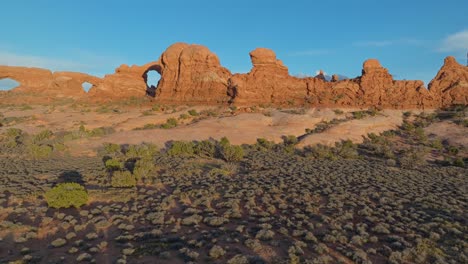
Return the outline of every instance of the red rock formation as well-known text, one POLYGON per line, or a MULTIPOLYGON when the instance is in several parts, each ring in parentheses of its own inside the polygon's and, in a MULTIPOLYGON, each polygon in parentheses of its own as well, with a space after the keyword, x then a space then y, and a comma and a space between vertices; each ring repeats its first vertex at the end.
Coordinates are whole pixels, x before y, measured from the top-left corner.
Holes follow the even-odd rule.
POLYGON ((283 104, 296 105, 305 104, 307 97, 307 82, 303 79, 293 77, 288 74, 288 70, 281 61, 276 59, 276 55, 272 50, 264 48, 258 48, 251 52, 250 55, 253 67, 249 73, 245 74, 235 74, 229 81, 229 88, 228 93, 232 98, 232 102, 238 104, 275 104, 279 105, 283 104))
POLYGON ((69 97, 76 98, 84 96, 86 93, 83 89, 82 84, 87 81, 93 85, 98 85, 102 79, 87 74, 74 72, 55 72, 53 73, 49 70, 37 68, 33 68, 9 66, 0 66, 0 79, 7 78, 13 79, 19 83, 19 86, 12 90, 16 92, 43 94, 44 95, 58 97, 69 97))
POLYGON ((9 78, 14 80, 18 82, 19 86, 14 90, 21 91, 29 91, 26 89, 31 89, 35 91, 42 91, 47 88, 49 83, 52 78, 52 72, 49 70, 38 68, 19 67, 13 66, 0 66, 0 79, 9 78))
POLYGON ((320 72, 314 77, 325 81, 326 81, 326 78, 324 73, 323 70, 318 71, 320 72))
POLYGON ((219 58, 206 47, 199 45, 191 45, 183 43, 176 43, 171 46, 163 53, 158 61, 160 68, 161 79, 157 87, 156 94, 157 100, 163 102, 186 103, 221 103, 226 102, 230 99, 227 94, 227 86, 228 80, 231 76, 230 71, 220 65, 219 58))
POLYGON ((335 75, 330 82, 325 81, 323 72, 314 78, 298 78, 289 75, 288 70, 271 49, 259 48, 249 53, 253 67, 249 73, 232 75, 227 69, 221 66, 218 57, 207 48, 199 45, 191 45, 183 43, 176 43, 167 49, 158 60, 141 66, 132 66, 122 65, 112 74, 106 75, 103 79, 81 73, 71 72, 52 72, 46 69, 0 66, 0 78, 11 78, 21 83, 13 92, 31 92, 35 94, 58 97, 87 98, 94 100, 111 100, 146 96, 148 88, 146 82, 148 71, 155 70, 162 75, 154 94, 156 101, 173 103, 208 104, 222 104, 228 102, 241 105, 281 105, 296 106, 303 105, 337 107, 342 106, 351 107, 410 108, 431 108, 468 103, 468 68, 457 63, 453 57, 447 57, 442 67, 427 90, 421 81, 396 81, 388 71, 375 58, 364 61, 362 75, 353 79, 340 80, 335 75), (87 95, 81 86, 84 81, 93 85, 87 95))
POLYGON ((94 99, 99 100, 107 100, 120 99, 134 97, 142 97, 146 95, 147 87, 146 80, 148 70, 159 70, 158 62, 151 62, 140 67, 136 65, 130 66, 124 64, 117 68, 114 74, 105 75, 100 84, 91 88, 89 91, 89 96, 94 99))
POLYGON ((430 82, 428 87, 430 91, 434 96, 438 106, 448 106, 454 104, 468 104, 468 66, 464 66, 460 64, 456 61, 454 57, 449 56, 445 58, 444 63, 434 79, 430 82))

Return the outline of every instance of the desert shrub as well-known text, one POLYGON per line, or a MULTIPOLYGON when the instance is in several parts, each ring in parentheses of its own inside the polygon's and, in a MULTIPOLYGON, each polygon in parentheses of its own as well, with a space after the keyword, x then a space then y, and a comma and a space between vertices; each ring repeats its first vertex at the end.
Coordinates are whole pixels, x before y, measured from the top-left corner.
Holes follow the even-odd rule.
POLYGON ((2 141, 5 142, 6 146, 9 148, 14 148, 23 143, 25 139, 26 135, 21 129, 15 128, 10 128, 6 130, 2 136, 2 141))
POLYGON ((225 255, 226 251, 221 247, 216 245, 212 247, 209 252, 209 256, 213 259, 217 259, 225 255))
POLYGON ((105 165, 106 169, 110 170, 111 171, 115 170, 119 170, 123 168, 123 166, 120 160, 116 158, 112 158, 105 161, 105 165))
POLYGON ((462 159, 464 158, 458 157, 455 160, 454 158, 453 165, 455 166, 463 168, 465 167, 465 161, 462 159))
POLYGON ((146 124, 142 127, 138 127, 133 130, 139 130, 154 129, 161 127, 162 126, 155 124, 149 123, 147 124, 146 124))
POLYGON ((135 166, 133 170, 133 174, 137 180, 143 179, 148 177, 148 176, 152 171, 154 169, 154 165, 152 161, 151 160, 139 159, 135 164, 135 166))
POLYGON ((129 172, 131 171, 114 171, 112 175, 111 182, 111 186, 116 188, 120 188, 133 187, 136 185, 136 178, 129 172))
POLYGON ((349 159, 358 158, 359 156, 357 150, 357 145, 356 145, 350 140, 343 140, 340 142, 335 142, 335 147, 331 150, 335 153, 334 154, 342 158, 349 159))
POLYGON ((258 138, 256 143, 255 146, 257 150, 268 150, 272 149, 275 145, 276 144, 272 141, 268 141, 267 139, 263 138, 258 138))
POLYGON ((223 159, 228 162, 236 162, 242 160, 242 159, 244 156, 244 151, 242 147, 237 145, 226 145, 222 147, 221 148, 220 152, 223 159))
POLYGON ((121 153, 121 149, 120 145, 112 143, 104 143, 104 148, 105 154, 113 156, 115 156, 121 153))
POLYGON ((332 148, 328 146, 321 144, 317 144, 317 145, 305 147, 303 151, 304 155, 304 156, 316 159, 323 159, 336 160, 337 158, 334 154, 332 148))
POLYGON ((153 105, 151 109, 153 111, 157 111, 155 112, 161 111, 161 107, 162 109, 161 105, 157 104, 156 104, 154 105, 153 105))
POLYGON ((409 149, 404 150, 398 160, 402 168, 414 168, 425 164, 427 162, 426 161, 425 157, 427 153, 427 149, 423 146, 415 146, 417 147, 412 147, 409 149))
POLYGON ((192 109, 188 111, 188 114, 192 116, 198 116, 199 115, 197 111, 194 109, 192 109))
POLYGON ((298 140, 296 136, 292 135, 287 135, 289 136, 282 136, 283 144, 282 142, 282 146, 281 144, 283 150, 289 153, 290 153, 294 152, 295 148, 295 146, 298 142, 298 140))
POLYGON ((429 146, 438 150, 442 150, 444 147, 440 139, 436 139, 432 140, 429 144, 429 146))
POLYGON ((76 183, 63 183, 58 185, 46 192, 44 196, 49 207, 58 208, 66 208, 73 207, 78 208, 87 203, 88 199, 88 194, 84 187, 76 183))
POLYGON ((452 155, 457 155, 459 152, 460 151, 458 147, 450 145, 449 145, 447 149, 448 153, 452 155))
POLYGON ((298 142, 298 140, 296 136, 292 135, 287 135, 289 136, 283 136, 282 138, 283 140, 283 144, 286 145, 296 145, 298 142))
POLYGON ((339 109, 334 109, 333 112, 338 115, 340 115, 344 113, 345 112, 339 109))
POLYGON ((90 137, 100 137, 114 133, 115 133, 115 129, 111 127, 97 127, 99 128, 95 128, 89 131, 87 131, 87 135, 90 137))
POLYGON ((49 145, 39 145, 33 144, 29 146, 30 154, 34 159, 41 159, 50 157, 53 151, 53 148, 49 145))
POLYGON ((205 140, 197 142, 196 143, 194 147, 194 153, 199 156, 202 157, 214 157, 216 153, 216 147, 215 143, 209 140, 205 140))
POLYGON ((171 145, 167 151, 167 155, 168 154, 172 156, 191 155, 195 154, 194 153, 194 145, 196 145, 192 142, 182 141, 173 141, 171 145))
POLYGON ((53 132, 49 130, 44 130, 40 132, 32 137, 32 143, 35 144, 42 142, 44 140, 51 138, 53 136, 53 132))
POLYGON ((421 143, 423 143, 427 142, 427 135, 425 133, 423 128, 421 127, 416 127, 414 130, 414 136, 415 140, 421 143))
POLYGON ((166 123, 162 124, 160 127, 164 129, 168 129, 176 127, 178 124, 178 123, 177 119, 173 118, 170 118, 166 120, 166 123))
POLYGON ((363 119, 366 115, 367 114, 363 111, 354 111, 356 112, 352 112, 353 118, 358 119, 363 119))
POLYGON ((228 145, 230 145, 230 142, 228 138, 224 137, 223 137, 219 140, 218 145, 222 147, 228 145))
MULTIPOLYGON (((381 135, 377 135, 374 133, 370 133, 364 138, 363 143, 359 144, 360 149, 364 149, 371 153, 368 154, 374 155, 378 157, 389 159, 393 159, 396 157, 395 156, 392 149, 392 144, 385 136, 381 135)), ((390 133, 386 133, 387 135, 390 133)))
POLYGON ((188 119, 190 116, 187 114, 184 113, 180 115, 179 118, 182 119, 188 119))
POLYGON ((155 145, 150 143, 142 143, 144 144, 137 145, 133 145, 129 146, 127 150, 125 152, 125 156, 128 158, 135 158, 152 159, 155 154, 159 152, 159 148, 155 145))
POLYGON ((58 248, 64 246, 67 242, 66 240, 62 238, 59 238, 51 242, 51 246, 56 247, 54 248, 58 248))

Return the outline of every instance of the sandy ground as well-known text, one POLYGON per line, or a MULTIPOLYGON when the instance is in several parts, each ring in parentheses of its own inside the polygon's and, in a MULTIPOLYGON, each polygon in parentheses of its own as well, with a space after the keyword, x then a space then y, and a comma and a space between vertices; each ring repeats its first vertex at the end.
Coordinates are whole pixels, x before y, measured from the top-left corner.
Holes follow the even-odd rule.
MULTIPOLYGON (((106 112, 98 111, 100 106, 86 107, 72 107, 68 105, 54 107, 44 106, 33 106, 33 109, 7 108, 0 109, 4 117, 25 117, 30 119, 8 126, 0 127, 0 133, 11 127, 17 127, 29 133, 37 133, 45 129, 49 129, 53 131, 66 131, 77 130, 81 124, 90 129, 101 127, 113 127, 116 132, 100 138, 85 138, 69 142, 72 153, 78 155, 85 154, 92 155, 96 148, 107 142, 122 144, 138 144, 144 142, 150 142, 162 147, 167 142, 173 140, 202 140, 211 138, 218 139, 225 136, 234 144, 255 143, 257 138, 264 138, 278 142, 282 141, 281 137, 286 135, 303 136, 307 128, 312 129, 320 122, 335 119, 345 119, 347 113, 358 109, 342 109, 345 114, 336 114, 334 109, 312 108, 302 112, 292 113, 284 110, 272 109, 267 110, 262 113, 245 113, 241 111, 231 115, 229 108, 218 108, 206 106, 180 107, 175 110, 168 108, 164 111, 148 112, 150 106, 110 110, 106 112), (148 124, 164 124, 168 118, 178 118, 182 114, 187 114, 189 109, 194 109, 198 112, 210 109, 222 114, 222 117, 209 117, 191 124, 192 118, 183 120, 179 119, 180 126, 170 129, 161 129, 133 130, 148 124)), ((302 138, 298 146, 301 147, 320 143, 330 145, 337 141, 349 139, 355 142, 361 142, 368 133, 380 133, 386 130, 395 129, 402 123, 402 110, 385 110, 372 117, 367 117, 343 122, 321 133, 308 135, 302 138)), ((429 134, 435 134, 453 143, 468 146, 468 141, 462 127, 446 122, 442 122, 430 126, 425 130, 429 134)))
POLYGON ((299 144, 300 147, 317 144, 322 144, 331 145, 340 140, 351 140, 354 142, 359 143, 363 141, 363 136, 365 136, 369 133, 374 133, 378 134, 387 130, 395 129, 402 124, 402 111, 396 110, 386 110, 373 117, 369 117, 362 119, 351 120, 337 125, 322 133, 314 134, 304 137, 299 144))
POLYGON ((467 129, 461 126, 448 121, 443 121, 436 123, 432 124, 425 129, 425 131, 428 135, 433 134, 443 139, 448 141, 452 145, 461 145, 468 148, 468 142, 467 129))

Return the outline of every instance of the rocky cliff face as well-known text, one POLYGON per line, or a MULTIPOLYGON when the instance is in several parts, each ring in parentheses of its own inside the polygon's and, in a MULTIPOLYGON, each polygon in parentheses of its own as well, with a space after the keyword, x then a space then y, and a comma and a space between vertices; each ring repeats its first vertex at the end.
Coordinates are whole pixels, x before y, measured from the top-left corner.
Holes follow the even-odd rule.
POLYGON ((49 70, 37 68, 18 67, 10 66, 0 66, 0 79, 7 78, 13 79, 19 83, 19 86, 13 89, 18 92, 41 94, 57 97, 67 97, 76 98, 85 96, 87 94, 83 89, 82 85, 85 81, 95 86, 101 82, 101 79, 87 74, 74 72, 55 72, 53 73, 49 70))
POLYGON ((453 57, 447 57, 441 69, 429 85, 429 89, 425 88, 422 81, 405 81, 393 80, 392 74, 375 59, 370 59, 364 62, 361 76, 353 79, 339 80, 335 75, 331 81, 326 81, 323 73, 313 78, 298 78, 289 75, 288 69, 276 56, 272 50, 264 48, 257 48, 250 53, 252 68, 249 73, 232 75, 228 69, 222 67, 217 56, 204 46, 177 43, 170 46, 157 60, 141 66, 132 66, 122 65, 113 73, 101 78, 81 73, 71 72, 52 72, 46 69, 18 67, 0 66, 0 79, 9 78, 19 81, 20 85, 13 92, 28 92, 57 97, 85 98, 93 100, 114 100, 132 97, 141 97, 150 94, 157 101, 166 103, 197 104, 224 104, 251 105, 304 106, 349 107, 414 108, 433 108, 468 103, 468 68, 457 63, 453 57), (162 75, 157 87, 146 87, 147 72, 153 69, 162 75), (92 87, 88 93, 84 92, 82 82, 92 83, 92 87))
POLYGON ((307 83, 302 79, 290 76, 287 69, 280 60, 277 60, 275 54, 271 49, 259 48, 251 52, 250 55, 253 67, 249 73, 245 74, 236 74, 229 79, 229 83, 228 92, 231 97, 231 102, 238 104, 292 104, 296 105, 304 103, 307 96, 307 83))
POLYGON ((456 61, 454 57, 446 57, 443 65, 433 80, 429 83, 428 87, 433 94, 434 98, 438 105, 464 104, 468 104, 468 67, 460 64, 456 61))
POLYGON ((230 71, 220 65, 219 58, 206 47, 199 45, 190 45, 183 43, 176 43, 171 46, 162 54, 157 63, 160 67, 161 78, 156 91, 156 96, 157 100, 165 102, 182 103, 226 103, 229 99, 227 92, 227 83, 231 75, 230 71))

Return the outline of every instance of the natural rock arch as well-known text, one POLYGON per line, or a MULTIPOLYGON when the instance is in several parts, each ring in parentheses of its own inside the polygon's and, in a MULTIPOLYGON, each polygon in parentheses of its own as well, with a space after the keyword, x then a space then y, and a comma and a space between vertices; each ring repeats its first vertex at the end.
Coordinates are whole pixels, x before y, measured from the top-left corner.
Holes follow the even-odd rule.
POLYGON ((9 91, 14 89, 20 85, 20 83, 14 79, 12 78, 1 78, 0 76, 0 91, 9 91))
POLYGON ((161 75, 162 69, 160 65, 158 64, 154 64, 149 66, 142 76, 144 81, 146 84, 146 93, 147 95, 152 97, 156 97, 156 91, 158 87, 159 83, 159 82, 161 79, 161 75), (154 80, 149 80, 148 75, 149 72, 157 72, 155 73, 159 74, 159 78, 155 84, 155 86, 152 81, 154 80))

